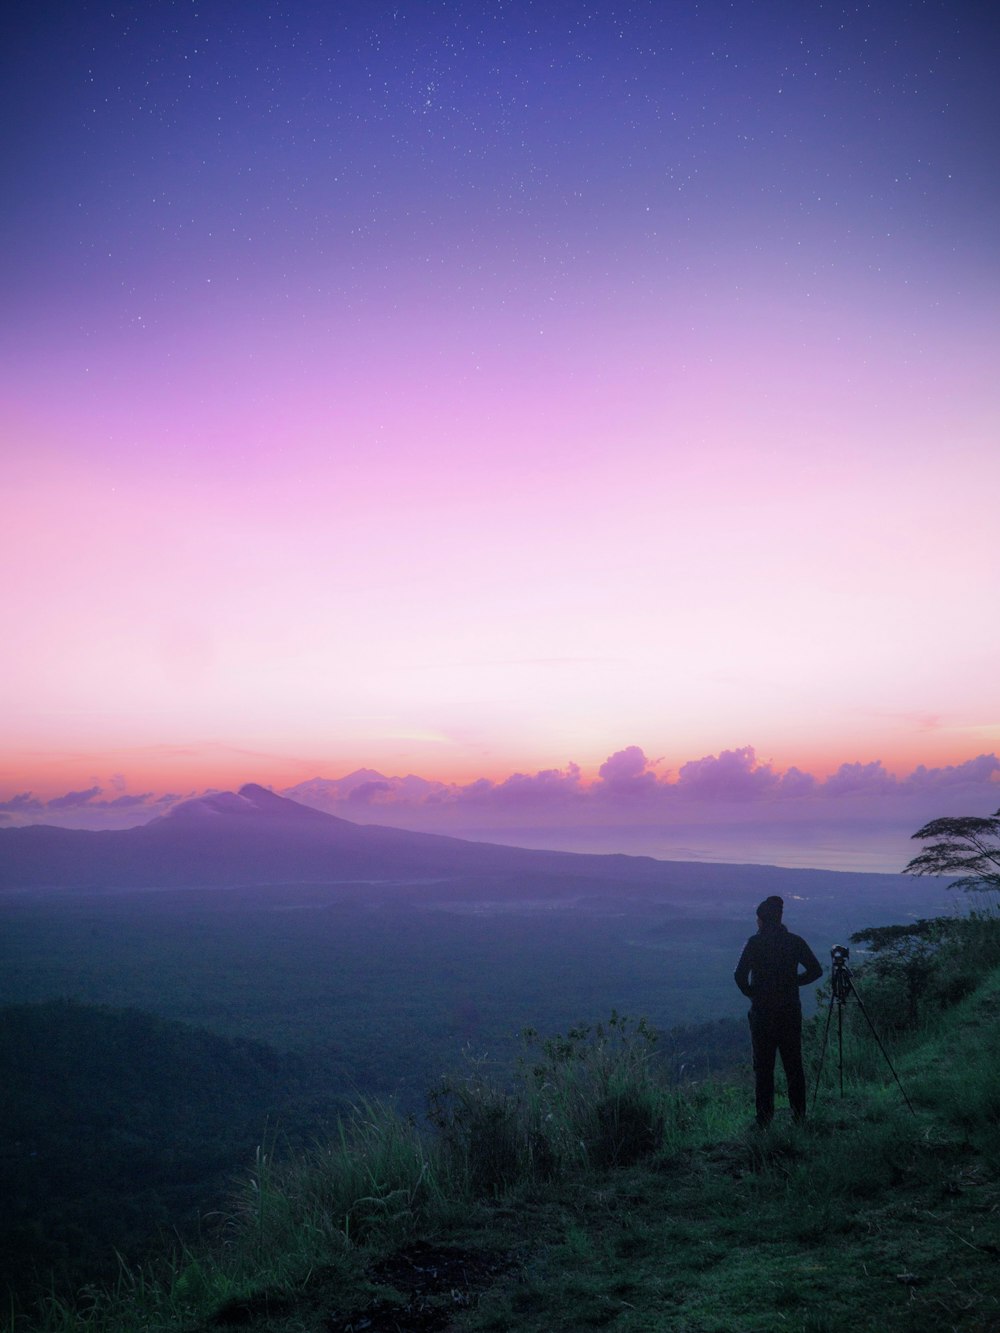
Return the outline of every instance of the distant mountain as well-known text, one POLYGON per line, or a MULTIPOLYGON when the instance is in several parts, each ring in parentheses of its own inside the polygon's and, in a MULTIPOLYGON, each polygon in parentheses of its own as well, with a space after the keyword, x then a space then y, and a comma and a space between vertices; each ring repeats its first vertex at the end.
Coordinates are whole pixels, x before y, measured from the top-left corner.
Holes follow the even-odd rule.
POLYGON ((374 785, 384 785, 388 789, 393 780, 378 771, 368 768, 360 768, 338 779, 314 778, 285 789, 283 795, 309 805, 317 805, 320 809, 325 800, 341 800, 357 789, 374 785))
POLYGON ((434 897, 542 898, 625 891, 658 896, 678 903, 745 900, 775 892, 840 897, 847 892, 923 900, 915 881, 896 875, 869 875, 764 866, 654 860, 650 857, 530 850, 346 820, 276 794, 254 783, 236 792, 220 792, 188 801, 146 824, 123 830, 98 832, 39 825, 0 830, 0 889, 63 888, 75 889, 178 888, 354 883, 434 883, 434 897))
POLYGON ((250 783, 243 786, 238 792, 217 792, 180 803, 164 815, 148 822, 146 828, 175 823, 214 822, 230 819, 280 821, 296 824, 328 821, 333 818, 303 804, 280 797, 258 784, 250 783))
POLYGON ((654 877, 660 863, 644 858, 530 851, 375 825, 360 825, 277 795, 256 784, 247 784, 237 792, 221 792, 188 801, 144 825, 117 831, 84 831, 41 825, 0 831, 0 888, 196 886, 306 882, 512 876, 566 876, 606 879, 612 870, 630 880, 654 877))
POLYGON ((402 777, 388 777, 376 770, 361 768, 339 779, 314 778, 285 789, 282 794, 292 799, 321 810, 328 811, 334 806, 377 806, 383 800, 390 797, 395 801, 419 803, 428 797, 447 790, 446 784, 428 780, 412 774, 402 777))

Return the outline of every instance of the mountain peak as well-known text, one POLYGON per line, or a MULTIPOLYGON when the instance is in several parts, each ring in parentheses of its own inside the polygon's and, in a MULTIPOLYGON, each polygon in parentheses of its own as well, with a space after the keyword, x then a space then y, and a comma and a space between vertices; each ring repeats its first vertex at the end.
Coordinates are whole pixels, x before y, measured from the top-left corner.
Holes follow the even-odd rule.
POLYGON ((279 795, 257 783, 247 783, 240 787, 236 798, 247 803, 254 814, 285 819, 305 820, 315 822, 317 818, 328 823, 336 818, 296 801, 279 795))
POLYGON ((238 790, 237 795, 257 803, 261 801, 265 803, 269 800, 282 799, 276 797, 272 791, 257 783, 252 782, 242 785, 238 790))
POLYGON ((146 829, 162 825, 164 821, 182 821, 197 820, 218 823, 219 819, 228 820, 233 818, 260 821, 278 820, 314 823, 318 821, 340 823, 344 822, 298 802, 278 795, 257 783, 246 783, 236 792, 228 791, 207 793, 203 796, 186 801, 174 807, 164 816, 145 825, 146 829))

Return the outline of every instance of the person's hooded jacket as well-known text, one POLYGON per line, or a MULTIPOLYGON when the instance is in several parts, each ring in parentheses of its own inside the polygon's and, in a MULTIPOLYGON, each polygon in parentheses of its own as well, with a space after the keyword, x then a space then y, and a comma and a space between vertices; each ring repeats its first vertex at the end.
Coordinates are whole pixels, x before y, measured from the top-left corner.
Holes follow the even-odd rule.
POLYGON ((753 1009, 763 1013, 778 1013, 801 1008, 799 989, 819 979, 823 973, 822 967, 802 937, 791 933, 782 923, 764 923, 755 935, 747 941, 735 971, 734 978, 739 989, 751 1001, 753 1009))

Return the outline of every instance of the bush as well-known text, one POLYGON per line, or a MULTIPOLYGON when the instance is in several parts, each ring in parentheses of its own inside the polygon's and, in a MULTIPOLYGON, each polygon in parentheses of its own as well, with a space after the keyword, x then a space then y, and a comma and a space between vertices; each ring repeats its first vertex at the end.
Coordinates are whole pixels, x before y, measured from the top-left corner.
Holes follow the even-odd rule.
POLYGON ((526 1150, 522 1130, 523 1114, 521 1098, 497 1084, 485 1061, 476 1061, 472 1071, 466 1077, 445 1079, 429 1093, 428 1119, 438 1132, 438 1140, 448 1178, 464 1193, 474 1196, 499 1194, 524 1176, 534 1174, 525 1160, 526 1150))
POLYGON ((643 1018, 634 1027, 632 1021, 613 1012, 606 1026, 572 1029, 567 1036, 540 1040, 532 1030, 523 1034, 528 1045, 540 1052, 534 1063, 525 1069, 537 1130, 547 1136, 556 1156, 575 1158, 597 1169, 630 1164, 657 1147, 662 1139, 665 1115, 665 1086, 661 1071, 654 1068, 654 1047, 659 1037, 643 1018))
POLYGON ((571 1029, 567 1034, 543 1039, 532 1029, 521 1034, 529 1053, 522 1060, 515 1087, 502 1086, 485 1062, 477 1062, 464 1078, 447 1080, 431 1093, 429 1113, 452 1177, 462 1177, 472 1195, 495 1194, 520 1181, 543 1181, 577 1168, 599 1169, 630 1164, 657 1147, 662 1140, 668 1109, 674 1102, 661 1071, 653 1066, 657 1033, 642 1019, 636 1024, 614 1012, 607 1024, 571 1029))

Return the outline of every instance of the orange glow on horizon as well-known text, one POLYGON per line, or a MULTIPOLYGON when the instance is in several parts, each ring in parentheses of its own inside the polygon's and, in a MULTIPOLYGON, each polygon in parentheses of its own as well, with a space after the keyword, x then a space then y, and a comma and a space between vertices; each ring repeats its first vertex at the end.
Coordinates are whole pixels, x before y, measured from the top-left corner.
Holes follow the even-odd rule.
MULTIPOLYGON (((70 754, 8 753, 0 756, 0 800, 28 790, 43 801, 97 785, 106 796, 143 793, 189 795, 208 789, 234 790, 251 781, 279 791, 314 778, 338 779, 360 769, 372 769, 388 777, 414 776, 459 787, 484 778, 498 784, 514 773, 531 774, 545 770, 566 771, 572 763, 579 763, 581 783, 590 787, 608 755, 583 760, 538 755, 519 763, 496 757, 479 763, 465 755, 449 766, 440 756, 403 751, 398 754, 346 751, 334 756, 301 758, 280 754, 237 749, 216 744, 70 754)), ((758 765, 769 764, 779 774, 794 767, 823 782, 844 764, 870 764, 880 761, 887 772, 902 780, 920 765, 933 769, 959 765, 980 754, 996 751, 997 743, 984 735, 982 742, 963 745, 954 738, 930 732, 893 752, 868 746, 847 754, 815 749, 799 754, 756 752, 758 765)), ((678 756, 664 754, 651 770, 660 778, 675 782, 682 765, 716 751, 703 750, 678 756)), ((618 748, 637 743, 652 763, 663 753, 631 737, 618 748)))

